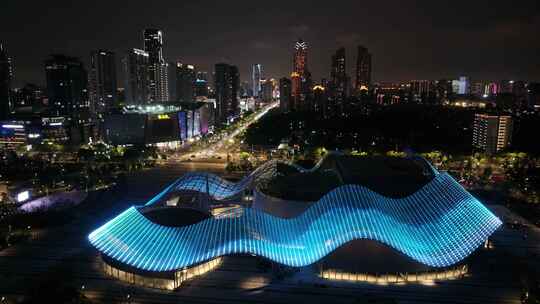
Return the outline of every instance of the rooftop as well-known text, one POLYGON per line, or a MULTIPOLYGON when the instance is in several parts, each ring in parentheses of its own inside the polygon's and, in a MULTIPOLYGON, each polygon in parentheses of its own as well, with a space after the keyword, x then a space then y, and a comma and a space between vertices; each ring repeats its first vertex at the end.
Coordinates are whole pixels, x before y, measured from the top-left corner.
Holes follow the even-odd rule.
POLYGON ((329 155, 316 171, 302 173, 283 166, 279 168, 279 175, 262 188, 264 193, 280 198, 289 200, 316 201, 333 189, 346 184, 362 185, 382 195, 390 197, 405 197, 411 195, 432 179, 431 175, 425 173, 426 169, 424 164, 412 159, 398 157, 376 156, 361 156, 329 155))

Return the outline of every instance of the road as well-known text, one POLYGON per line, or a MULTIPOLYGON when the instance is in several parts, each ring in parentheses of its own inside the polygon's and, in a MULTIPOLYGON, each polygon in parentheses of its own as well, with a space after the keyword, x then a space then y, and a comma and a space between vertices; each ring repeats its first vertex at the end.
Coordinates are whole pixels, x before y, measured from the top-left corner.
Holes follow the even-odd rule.
POLYGON ((238 140, 236 137, 247 129, 251 125, 259 120, 271 110, 277 107, 279 104, 277 101, 266 106, 258 112, 249 120, 241 124, 234 130, 217 141, 208 146, 190 153, 174 157, 171 159, 183 161, 196 158, 207 159, 214 159, 226 160, 229 151, 233 150, 239 146, 238 140))

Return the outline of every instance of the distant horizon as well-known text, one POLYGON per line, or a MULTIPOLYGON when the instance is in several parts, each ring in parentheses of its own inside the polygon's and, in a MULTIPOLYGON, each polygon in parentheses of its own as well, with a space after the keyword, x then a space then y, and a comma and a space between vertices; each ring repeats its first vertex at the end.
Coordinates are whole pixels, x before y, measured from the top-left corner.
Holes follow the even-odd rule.
MULTIPOLYGON (((346 47, 347 72, 352 77, 356 60, 356 46, 362 45, 368 48, 373 57, 373 80, 377 82, 401 82, 416 79, 434 80, 465 75, 474 80, 521 80, 535 82, 540 81, 540 40, 536 39, 540 21, 540 10, 535 0, 524 0, 512 5, 507 1, 471 1, 458 0, 448 3, 435 3, 425 0, 418 0, 411 4, 394 1, 382 3, 359 3, 355 1, 344 1, 337 3, 314 3, 304 0, 289 2, 265 3, 245 1, 230 3, 217 2, 212 4, 189 1, 161 1, 154 3, 139 1, 96 1, 85 4, 84 12, 71 2, 62 0, 58 3, 36 2, 29 10, 26 3, 8 2, 0 13, 0 26, 3 30, 2 40, 13 61, 15 85, 20 86, 27 82, 45 85, 43 62, 50 54, 59 53, 80 58, 88 66, 90 51, 98 49, 112 50, 117 54, 117 69, 120 73, 120 55, 130 48, 143 48, 142 31, 146 28, 157 28, 163 30, 164 40, 163 52, 167 62, 179 60, 196 66, 202 71, 212 72, 214 63, 227 62, 238 66, 242 81, 248 80, 250 66, 255 63, 263 64, 265 77, 278 78, 291 75, 294 44, 299 37, 308 43, 308 66, 315 82, 329 77, 332 54, 340 47, 346 47)), ((120 84, 122 74, 118 74, 120 84)))

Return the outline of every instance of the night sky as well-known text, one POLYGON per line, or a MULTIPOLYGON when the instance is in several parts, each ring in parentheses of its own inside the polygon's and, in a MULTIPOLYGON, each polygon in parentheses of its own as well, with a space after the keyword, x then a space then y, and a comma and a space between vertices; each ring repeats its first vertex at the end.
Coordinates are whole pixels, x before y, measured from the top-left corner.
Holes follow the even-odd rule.
POLYGON ((299 36, 309 43, 309 66, 316 81, 329 76, 330 56, 340 45, 347 48, 347 64, 351 75, 356 58, 355 45, 362 44, 368 47, 373 55, 373 77, 375 81, 397 81, 415 79, 434 79, 467 75, 475 79, 490 80, 511 79, 540 80, 540 5, 538 0, 398 1, 315 1, 299 0, 277 1, 191 1, 185 0, 163 1, 100 1, 24 1, 4 0, 0 12, 0 40, 4 42, 14 62, 16 86, 28 82, 44 84, 43 60, 51 53, 62 53, 80 57, 87 63, 90 50, 100 48, 109 49, 119 52, 129 48, 143 48, 142 31, 145 27, 158 27, 164 31, 164 54, 167 61, 177 60, 194 64, 201 70, 212 71, 214 62, 225 61, 239 66, 243 80, 247 80, 250 63, 262 63, 267 77, 280 77, 290 74, 292 63, 292 45, 299 36))

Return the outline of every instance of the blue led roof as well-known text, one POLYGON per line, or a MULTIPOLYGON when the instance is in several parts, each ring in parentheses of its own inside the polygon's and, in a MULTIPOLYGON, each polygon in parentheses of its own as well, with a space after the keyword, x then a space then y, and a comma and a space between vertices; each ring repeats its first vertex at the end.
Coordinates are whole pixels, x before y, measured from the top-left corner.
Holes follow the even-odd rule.
POLYGON ((434 267, 445 267, 463 260, 484 242, 501 225, 501 221, 446 173, 441 173, 417 192, 407 197, 397 199, 385 197, 361 186, 349 185, 339 187, 326 195, 298 217, 291 219, 277 218, 261 211, 249 208, 242 208, 226 216, 208 219, 190 226, 180 227, 166 227, 153 223, 140 213, 137 207, 131 207, 89 235, 90 242, 103 254, 111 258, 140 269, 152 271, 169 271, 191 266, 221 256, 235 254, 256 254, 288 266, 303 266, 312 264, 347 242, 357 239, 367 239, 379 241, 401 252, 419 262, 434 267))
POLYGON ((232 198, 241 193, 247 188, 261 180, 275 176, 278 164, 284 164, 292 167, 300 171, 304 172, 317 170, 325 159, 322 159, 316 166, 310 169, 305 169, 296 165, 279 161, 271 161, 264 164, 245 177, 240 181, 236 183, 231 182, 213 174, 209 173, 194 172, 186 174, 177 180, 163 191, 150 200, 146 205, 151 205, 159 201, 165 195, 170 192, 190 190, 209 194, 214 199, 220 201, 232 198))

